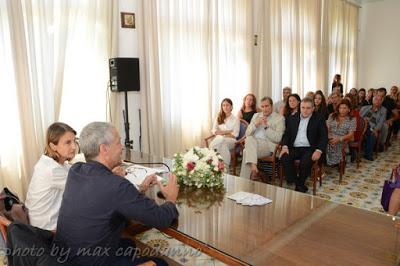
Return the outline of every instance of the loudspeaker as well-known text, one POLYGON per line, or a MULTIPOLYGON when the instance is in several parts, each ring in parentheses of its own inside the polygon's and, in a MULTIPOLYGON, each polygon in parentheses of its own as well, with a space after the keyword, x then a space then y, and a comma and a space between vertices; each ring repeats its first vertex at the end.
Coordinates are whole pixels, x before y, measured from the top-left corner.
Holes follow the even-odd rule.
POLYGON ((111 58, 109 60, 110 82, 110 86, 112 91, 140 91, 140 81, 139 62, 139 58, 111 58))

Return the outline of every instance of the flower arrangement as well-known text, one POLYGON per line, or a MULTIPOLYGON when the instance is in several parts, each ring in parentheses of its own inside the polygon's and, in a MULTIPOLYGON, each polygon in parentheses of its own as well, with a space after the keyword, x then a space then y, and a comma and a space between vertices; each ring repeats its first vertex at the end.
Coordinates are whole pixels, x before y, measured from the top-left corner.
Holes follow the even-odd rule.
POLYGON ((222 175, 223 175, 225 167, 221 156, 213 150, 207 148, 193 147, 183 155, 179 153, 174 155, 175 162, 173 168, 173 172, 177 177, 179 183, 188 186, 196 186, 197 188, 206 187, 221 187, 223 183, 222 175))

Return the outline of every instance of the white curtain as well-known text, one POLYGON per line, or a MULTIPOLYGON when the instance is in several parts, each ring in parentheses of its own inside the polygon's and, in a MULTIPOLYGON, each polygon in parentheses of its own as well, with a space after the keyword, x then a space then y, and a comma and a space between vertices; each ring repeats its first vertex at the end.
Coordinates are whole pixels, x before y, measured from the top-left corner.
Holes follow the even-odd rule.
POLYGON ((143 41, 139 46, 139 53, 144 60, 145 76, 143 81, 145 85, 144 105, 143 109, 144 117, 148 122, 144 131, 144 150, 152 153, 169 156, 176 152, 184 150, 194 145, 200 145, 202 138, 210 132, 212 122, 218 112, 221 100, 227 97, 233 99, 235 110, 239 110, 244 95, 251 90, 251 53, 252 49, 251 36, 251 2, 246 0, 224 1, 170 0, 151 1, 140 1, 142 9, 142 25, 138 25, 139 29, 139 39, 143 41))
POLYGON ((327 61, 329 77, 326 84, 331 90, 331 85, 335 74, 341 74, 344 92, 348 92, 352 87, 356 87, 357 75, 357 47, 358 25, 358 21, 359 7, 346 1, 336 0, 325 0, 324 12, 326 13, 324 27, 324 31, 326 31, 324 42, 327 48, 327 61))
POLYGON ((258 12, 261 23, 258 34, 259 38, 259 55, 254 62, 256 74, 255 87, 258 95, 265 93, 272 96, 274 100, 280 100, 282 87, 288 86, 292 87, 293 91, 303 97, 309 91, 322 90, 326 93, 330 92, 330 88, 333 77, 336 73, 342 74, 342 78, 345 88, 356 82, 357 61, 356 57, 357 41, 358 7, 344 0, 272 0, 261 2, 260 9, 264 12, 258 12))
POLYGON ((61 1, 39 0, 35 1, 23 0, 14 1, 0 0, 0 81, 4 88, 0 92, 0 110, 2 114, 0 123, 5 126, 0 133, 0 184, 9 187, 24 198, 34 165, 43 151, 45 138, 45 130, 53 121, 62 120, 79 130, 85 122, 95 119, 106 120, 105 95, 108 77, 107 62, 110 55, 112 42, 110 40, 113 13, 117 4, 107 0, 89 1, 61 1), (86 91, 90 91, 95 97, 87 97, 86 91), (79 113, 74 110, 80 109, 79 113))

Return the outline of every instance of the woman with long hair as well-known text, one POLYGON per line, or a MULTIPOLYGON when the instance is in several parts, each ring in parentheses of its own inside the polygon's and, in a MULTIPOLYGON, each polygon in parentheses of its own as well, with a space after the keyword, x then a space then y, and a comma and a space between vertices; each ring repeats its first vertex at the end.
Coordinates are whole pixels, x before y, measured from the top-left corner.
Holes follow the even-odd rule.
POLYGON ((25 203, 29 211, 29 218, 31 225, 48 230, 55 230, 57 225, 58 215, 70 165, 67 163, 74 158, 77 149, 76 136, 76 131, 66 124, 57 121, 48 127, 46 135, 46 145, 43 154, 35 165, 33 175, 30 182, 25 203))
POLYGON ((372 102, 374 95, 375 97, 376 91, 374 88, 370 88, 367 93, 366 100, 368 103, 368 105, 372 105, 372 102))
POLYGON ((340 101, 334 113, 330 115, 327 121, 328 134, 329 142, 327 148, 327 152, 326 157, 328 165, 333 166, 339 164, 342 156, 342 146, 345 141, 349 141, 353 140, 356 129, 356 121, 351 115, 351 104, 349 100, 345 98, 340 101))
POLYGON ((314 99, 315 112, 319 113, 326 119, 324 120, 328 119, 327 105, 326 102, 325 97, 322 91, 320 90, 318 90, 315 92, 314 99))
POLYGON ((226 165, 229 166, 231 158, 230 150, 234 148, 236 140, 239 134, 240 128, 240 123, 239 119, 235 117, 232 113, 233 107, 233 103, 228 97, 222 100, 219 113, 218 114, 213 125, 212 132, 215 137, 210 144, 210 148, 215 149, 222 157, 226 165))
POLYGON ((287 117, 290 115, 294 115, 296 113, 300 111, 300 107, 301 99, 299 95, 297 94, 291 94, 287 99, 284 110, 284 116, 287 117))
POLYGON ((341 82, 341 76, 340 74, 336 74, 334 77, 332 85, 332 92, 336 91, 335 90, 339 92, 341 96, 342 94, 343 96, 343 84, 341 82))
POLYGON ((246 121, 250 124, 253 115, 259 111, 256 105, 257 102, 256 99, 255 95, 251 93, 248 93, 243 99, 243 103, 241 108, 237 115, 238 120, 239 119, 242 119, 246 121))

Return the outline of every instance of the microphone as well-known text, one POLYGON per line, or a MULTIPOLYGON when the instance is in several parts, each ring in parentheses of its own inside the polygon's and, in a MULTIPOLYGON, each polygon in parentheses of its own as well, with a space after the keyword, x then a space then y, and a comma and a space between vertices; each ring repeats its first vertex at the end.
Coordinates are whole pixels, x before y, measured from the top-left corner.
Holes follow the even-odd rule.
POLYGON ((127 160, 122 160, 125 162, 135 164, 142 165, 140 164, 145 165, 161 165, 165 166, 168 170, 167 172, 163 171, 156 172, 156 174, 161 174, 165 173, 170 172, 170 169, 168 165, 162 162, 151 162, 153 163, 146 162, 142 162, 138 163, 133 161, 127 160))

